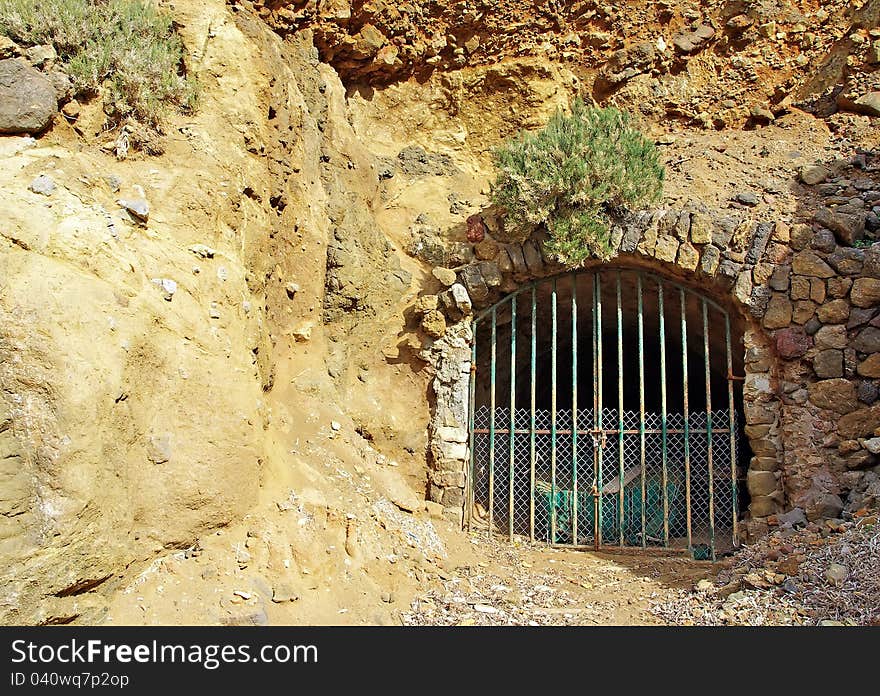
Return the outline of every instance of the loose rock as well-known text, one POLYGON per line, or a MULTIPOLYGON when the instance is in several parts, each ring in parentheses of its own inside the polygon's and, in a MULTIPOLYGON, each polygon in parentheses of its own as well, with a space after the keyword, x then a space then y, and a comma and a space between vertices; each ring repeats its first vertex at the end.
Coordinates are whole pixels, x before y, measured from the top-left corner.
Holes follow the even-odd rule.
POLYGON ((18 59, 0 60, 0 133, 13 134, 38 134, 49 126, 58 109, 56 93, 52 83, 40 72, 18 59))
POLYGON ((47 196, 51 196, 56 191, 57 187, 54 181, 49 175, 41 174, 31 182, 28 188, 31 191, 35 193, 47 196))

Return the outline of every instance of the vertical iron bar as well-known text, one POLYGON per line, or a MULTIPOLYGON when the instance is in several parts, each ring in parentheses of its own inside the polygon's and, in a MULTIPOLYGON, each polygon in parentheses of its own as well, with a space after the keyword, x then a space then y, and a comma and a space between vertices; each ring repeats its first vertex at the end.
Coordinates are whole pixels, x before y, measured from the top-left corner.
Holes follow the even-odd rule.
POLYGON ((467 527, 469 533, 472 529, 472 523, 474 506, 475 480, 475 449, 474 444, 475 436, 474 432, 475 426, 475 394, 478 322, 474 321, 472 325, 472 342, 469 390, 468 420, 469 426, 469 447, 470 469, 467 484, 467 499, 468 503, 467 512, 467 527))
POLYGON ((515 294, 511 299, 511 330, 510 349, 511 353, 510 378, 509 458, 508 523, 508 532, 509 540, 513 542, 514 522, 514 474, 515 470, 514 451, 515 425, 515 408, 516 360, 516 338, 517 298, 515 294))
POLYGON ((642 275, 640 272, 637 276, 638 310, 638 345, 639 367, 639 397, 640 423, 639 427, 640 441, 641 487, 641 534, 642 546, 646 548, 646 449, 645 432, 646 428, 645 405, 644 343, 643 303, 642 280, 642 275))
POLYGON ((624 418, 623 377, 623 334, 621 288, 621 272, 617 270, 616 279, 617 328, 618 394, 618 481, 619 485, 618 498, 619 545, 624 547, 624 418))
POLYGON ((663 282, 658 280, 658 303, 660 352, 661 390, 661 451, 662 471, 661 475, 663 506, 664 546, 669 547, 669 512, 668 489, 667 454, 668 437, 667 432, 667 405, 666 372, 665 320, 663 282))
POLYGON ((598 414, 599 373, 597 331, 597 297, 596 293, 598 280, 598 273, 593 273, 591 279, 591 290, 592 294, 591 303, 591 311, 592 315, 591 326, 592 351, 593 405, 592 443, 593 447, 592 475, 593 483, 593 529, 594 547, 598 549, 597 523, 599 511, 598 494, 598 479, 597 475, 598 469, 598 448, 597 444, 598 414))
POLYGON ((551 543, 556 543, 556 524, 557 520, 556 507, 556 466, 557 454, 556 449, 557 409, 557 283, 555 277, 552 281, 551 302, 551 328, 552 332, 551 365, 551 521, 551 543))
POLYGON ((578 446, 577 437, 578 424, 577 403, 578 377, 577 348, 577 274, 571 274, 571 287, 572 353, 572 490, 573 500, 572 523, 572 545, 578 545, 578 496, 577 465, 578 446))
POLYGON ((737 462, 735 422, 733 374, 731 332, 729 315, 725 313, 725 330, 726 346, 728 393, 729 438, 731 469, 732 505, 732 534, 734 547, 738 547, 738 521, 737 462))
POLYGON ((688 388, 688 352, 686 310, 686 298, 684 289, 680 289, 681 332, 682 350, 683 390, 684 449, 686 514, 687 540, 688 550, 692 553, 692 528, 691 495, 690 458, 690 446, 688 388))
POLYGON ((491 349, 490 372, 490 412, 489 435, 489 509, 488 513, 489 529, 489 537, 493 534, 494 516, 494 461, 496 395, 495 391, 496 381, 496 358, 497 320, 496 309, 492 308, 491 317, 491 349))
POLYGON ((711 384, 711 359, 709 337, 708 310, 706 300, 702 299, 703 333, 705 373, 705 380, 707 451, 709 510, 709 530, 711 557, 712 561, 716 561, 715 542, 714 499, 713 443, 712 436, 712 407, 711 384))
POLYGON ((533 284, 531 294, 531 340, 530 371, 530 514, 530 541, 534 542, 535 514, 535 484, 536 450, 535 424, 536 416, 536 288, 533 284))
POLYGON ((595 547, 598 549, 602 541, 602 531, 603 515, 602 504, 604 440, 603 412, 603 366, 602 359, 603 345, 602 322, 601 277, 598 271, 595 276, 596 300, 597 361, 598 371, 597 410, 596 415, 597 421, 598 451, 597 484, 597 504, 598 508, 596 516, 595 547))

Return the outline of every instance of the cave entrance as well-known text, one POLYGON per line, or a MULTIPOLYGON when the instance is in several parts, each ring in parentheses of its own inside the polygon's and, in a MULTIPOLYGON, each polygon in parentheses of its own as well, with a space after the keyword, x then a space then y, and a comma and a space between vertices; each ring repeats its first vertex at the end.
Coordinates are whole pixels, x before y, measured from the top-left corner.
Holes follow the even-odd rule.
POLYGON ((737 463, 743 456, 739 425, 742 421, 741 378, 743 367, 740 323, 718 302, 696 289, 643 269, 603 267, 538 280, 523 286, 475 317, 469 404, 470 468, 466 509, 469 528, 485 524, 490 532, 561 545, 592 547, 687 548, 696 559, 713 558, 737 545, 737 523, 744 496, 738 494, 737 463))

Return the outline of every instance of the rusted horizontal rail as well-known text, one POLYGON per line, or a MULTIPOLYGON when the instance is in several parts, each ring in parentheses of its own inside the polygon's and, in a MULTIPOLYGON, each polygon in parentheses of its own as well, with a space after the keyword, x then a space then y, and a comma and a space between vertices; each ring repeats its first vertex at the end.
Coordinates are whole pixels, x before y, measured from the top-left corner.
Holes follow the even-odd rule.
MULTIPOLYGON (((662 435, 664 431, 661 429, 626 429, 622 431, 615 429, 597 431, 588 429, 584 430, 579 429, 575 432, 579 435, 616 435, 620 433, 627 435, 639 435, 643 432, 647 435, 653 434, 662 435)), ((552 431, 548 429, 537 429, 533 430, 527 429, 515 429, 513 434, 522 434, 527 435, 533 432, 537 435, 551 435, 552 431)), ((664 432, 668 435, 673 434, 685 435, 685 429, 677 429, 667 428, 664 432)), ((690 434, 708 434, 708 429, 690 428, 686 431, 690 434)), ((491 429, 483 428, 473 429, 474 434, 489 434, 491 429)), ((572 435, 572 430, 558 429, 554 432, 558 435, 572 435)), ((713 434, 730 432, 725 428, 717 428, 713 426, 711 430, 713 434)), ((495 434, 509 434, 510 430, 497 428, 493 430, 495 434)))

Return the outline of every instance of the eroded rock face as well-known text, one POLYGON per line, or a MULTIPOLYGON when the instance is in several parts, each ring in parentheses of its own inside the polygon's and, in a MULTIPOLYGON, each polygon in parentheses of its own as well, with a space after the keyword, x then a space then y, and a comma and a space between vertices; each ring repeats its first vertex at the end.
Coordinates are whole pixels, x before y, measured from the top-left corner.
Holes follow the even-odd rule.
POLYGON ((634 110, 657 117, 681 115, 693 97, 701 97, 701 110, 695 120, 711 128, 749 121, 765 124, 775 121, 773 90, 784 83, 786 92, 814 86, 813 82, 831 79, 828 68, 805 75, 789 51, 795 50, 805 63, 819 63, 826 46, 802 28, 812 22, 842 34, 847 28, 843 2, 825 3, 822 19, 804 13, 802 6, 786 2, 779 8, 758 6, 735 18, 711 6, 695 14, 679 4, 658 11, 654 6, 611 1, 588 11, 573 3, 549 5, 528 0, 509 0, 484 7, 459 1, 445 3, 411 2, 402 4, 383 0, 366 4, 341 0, 317 3, 252 0, 261 19, 284 36, 306 28, 313 32, 321 59, 334 67, 347 85, 399 83, 413 77, 423 82, 432 75, 488 65, 527 55, 580 65, 590 92, 601 97, 610 93, 634 110), (732 41, 755 52, 730 66, 724 53, 711 48, 732 41), (776 41, 777 30, 787 32, 789 47, 776 41), (690 79, 679 78, 685 68, 690 79))
POLYGON ((124 251, 93 254, 107 230, 107 219, 97 212, 78 209, 69 192, 64 198, 70 211, 65 220, 22 204, 12 215, 29 251, 17 246, 0 250, 0 271, 5 281, 0 303, 0 418, 3 424, 4 472, 15 484, 5 487, 0 546, 5 576, 2 603, 19 592, 22 599, 3 609, 22 620, 29 615, 35 587, 48 594, 65 593, 111 576, 154 545, 189 545, 201 531, 233 521, 255 503, 261 455, 260 382, 251 351, 257 327, 225 293, 246 294, 243 266, 226 261, 230 277, 218 281, 213 263, 206 264, 201 282, 194 281, 190 252, 157 243, 145 246, 146 257, 138 258, 124 251), (224 306, 245 320, 219 335, 191 293, 206 291, 224 300, 224 306), (164 270, 181 281, 171 304, 149 279, 149 268, 156 268, 155 254, 174 259, 164 270), (130 277, 132 267, 146 270, 139 278, 130 277))
MULTIPOLYGON (((190 125, 204 135, 200 143, 170 150, 163 159, 124 166, 95 148, 45 147, 28 139, 4 139, 0 163, 0 278, 0 572, 0 623, 99 622, 113 587, 128 568, 137 570, 167 549, 191 547, 201 535, 242 518, 256 502, 265 450, 265 393, 272 376, 265 266, 272 256, 270 195, 261 196, 262 206, 232 187, 223 198, 186 175, 169 187, 159 181, 196 168, 218 181, 224 177, 269 182, 266 160, 247 159, 242 134, 229 124, 226 97, 212 92, 190 125), (124 197, 135 184, 145 188, 152 215, 136 221, 115 200, 121 182, 124 197), (52 193, 36 192, 32 182, 51 172, 52 193), (234 225, 241 237, 224 233, 234 225)), ((249 138, 260 139, 258 123, 266 116, 251 78, 226 74, 236 85, 237 117, 252 124, 249 138)), ((243 47, 228 26, 216 37, 230 57, 243 47)), ((282 282, 277 282, 273 302, 290 304, 282 282)))

